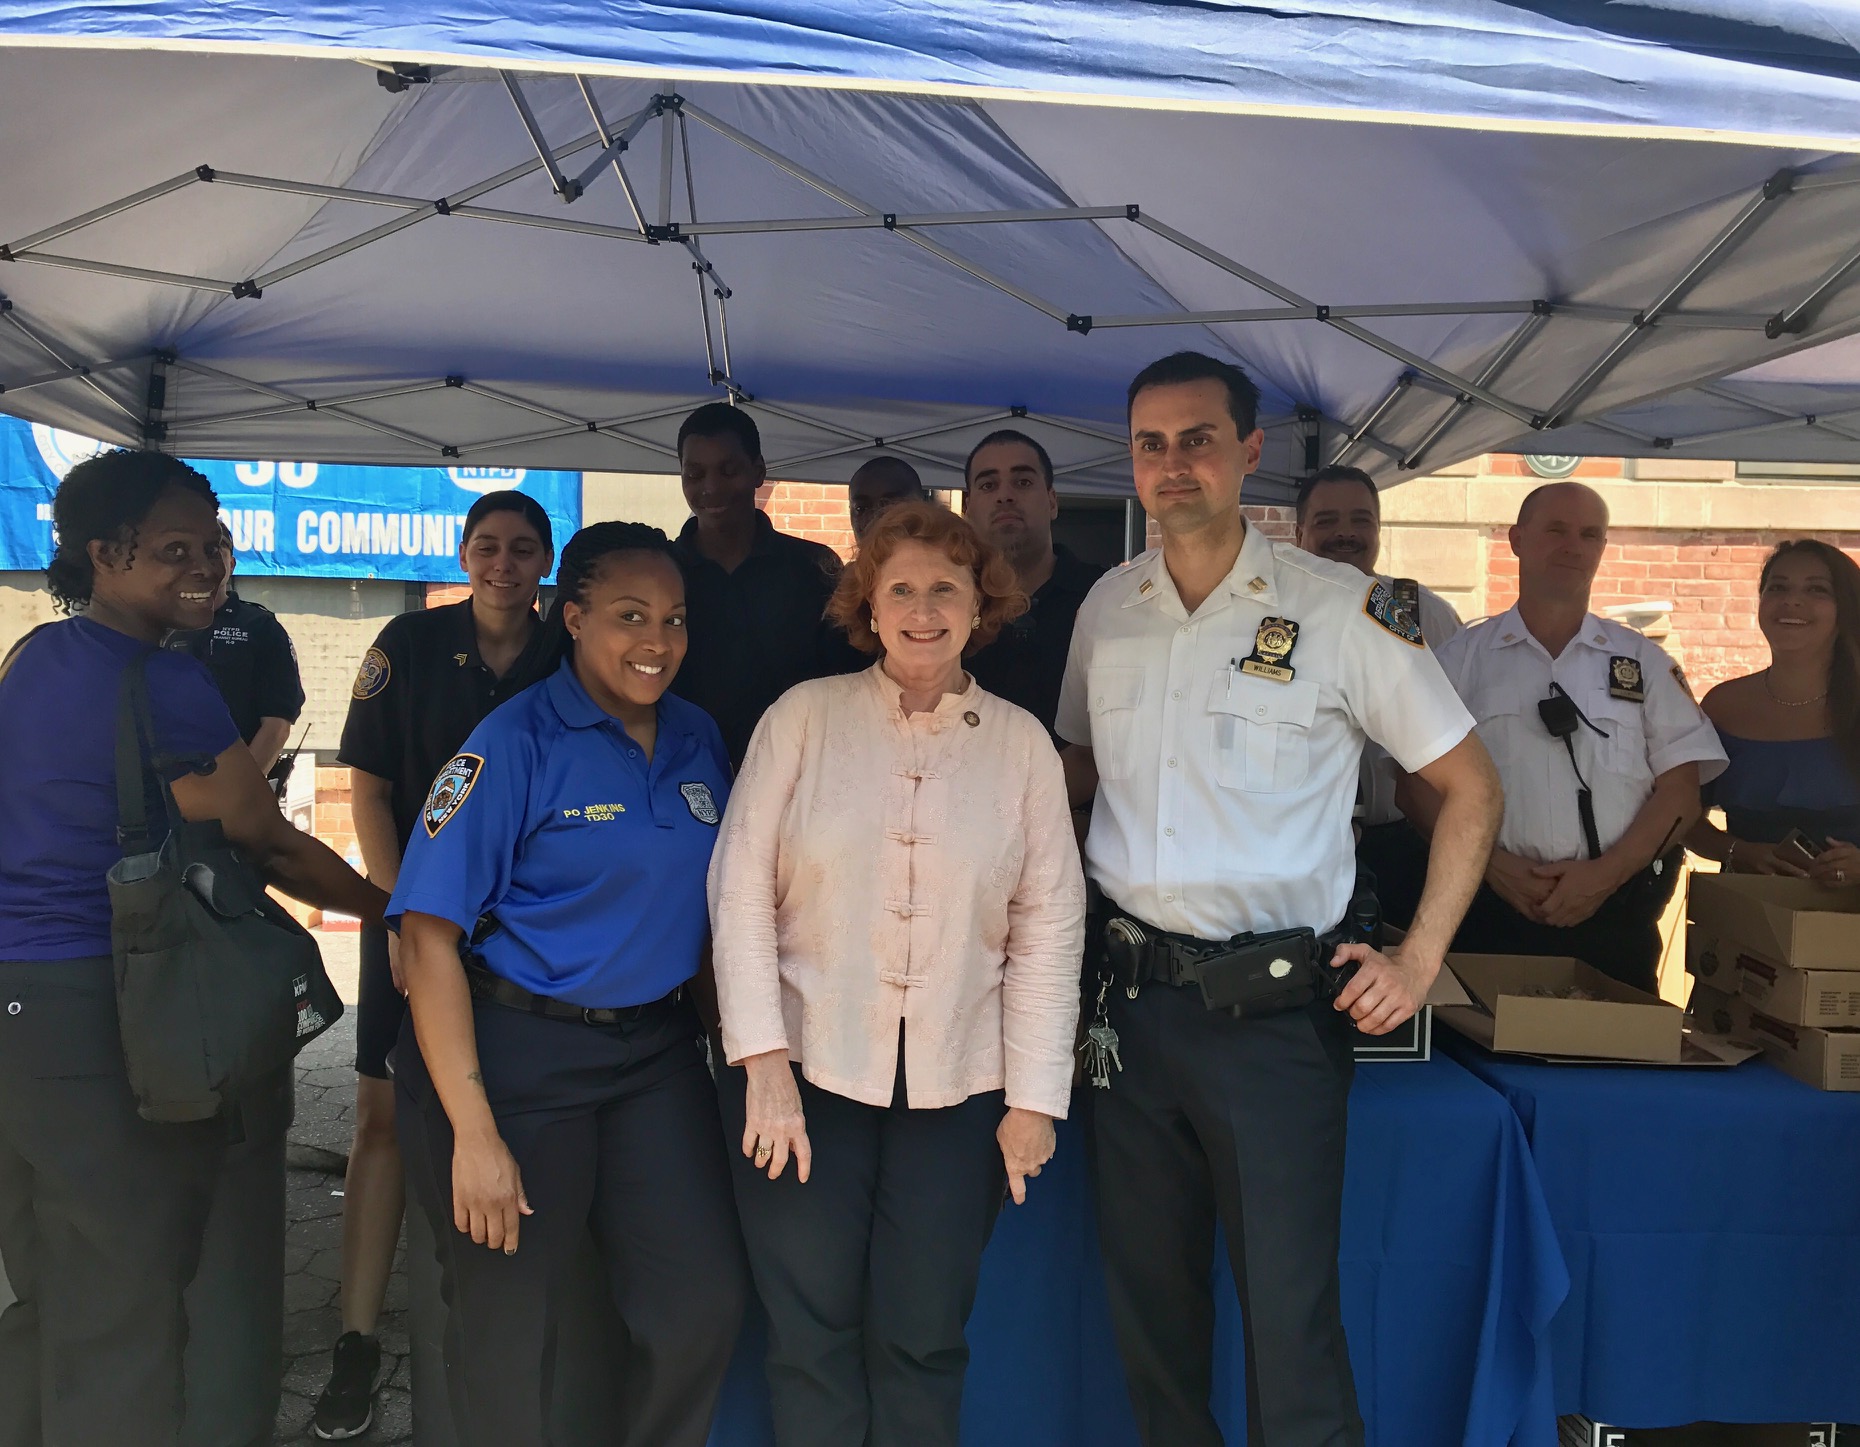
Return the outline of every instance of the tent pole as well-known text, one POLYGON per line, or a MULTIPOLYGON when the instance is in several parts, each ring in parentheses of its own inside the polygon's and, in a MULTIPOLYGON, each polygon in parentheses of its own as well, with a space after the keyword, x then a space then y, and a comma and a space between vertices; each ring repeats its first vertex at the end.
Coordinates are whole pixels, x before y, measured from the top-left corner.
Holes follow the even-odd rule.
POLYGON ((566 203, 572 203, 580 194, 579 186, 568 181, 559 167, 530 105, 515 75, 508 70, 500 70, 498 74, 509 94, 520 120, 536 151, 539 161, 549 177, 554 191, 566 203))
POLYGON ((1484 404, 1528 425, 1536 425, 1536 414, 1344 318, 1333 315, 1328 307, 1323 307, 1146 214, 1135 217, 1137 224, 1291 306, 1314 309, 1316 319, 1456 390, 1466 392, 1484 404))
POLYGON ((1662 314, 1716 267, 1791 192, 1794 176, 1785 168, 1773 174, 1757 192, 1663 292, 1653 305, 1645 309, 1545 414, 1545 426, 1558 427, 1572 422, 1574 409, 1592 393, 1628 352, 1641 342, 1662 314))
POLYGON ((96 368, 87 368, 21 318, 17 309, 0 293, 0 321, 9 325, 62 368, 81 369, 77 379, 96 396, 120 413, 134 426, 139 427, 141 420, 130 408, 103 388, 92 373, 96 368))
POLYGON ((34 233, 9 244, 7 249, 16 257, 35 247, 99 221, 104 220, 193 184, 201 179, 197 171, 189 171, 34 233))
MULTIPOLYGON (((1548 313, 1540 311, 1526 320, 1511 336, 1478 378, 1481 385, 1491 386, 1515 358, 1536 336, 1548 319, 1548 313)), ((1462 416, 1471 403, 1464 396, 1454 399, 1439 420, 1407 456, 1398 458, 1400 468, 1405 471, 1418 471, 1425 456, 1462 416)))
POLYGON ((1359 426, 1352 428, 1346 427, 1343 444, 1333 456, 1331 465, 1344 465, 1370 435, 1377 424, 1412 385, 1413 375, 1403 372, 1390 390, 1359 426))
POLYGON ((1857 245, 1823 275, 1800 301, 1776 314, 1766 325, 1766 333, 1772 340, 1786 334, 1798 334, 1808 329, 1810 313, 1830 294, 1836 289, 1856 266, 1860 266, 1860 245, 1857 245))

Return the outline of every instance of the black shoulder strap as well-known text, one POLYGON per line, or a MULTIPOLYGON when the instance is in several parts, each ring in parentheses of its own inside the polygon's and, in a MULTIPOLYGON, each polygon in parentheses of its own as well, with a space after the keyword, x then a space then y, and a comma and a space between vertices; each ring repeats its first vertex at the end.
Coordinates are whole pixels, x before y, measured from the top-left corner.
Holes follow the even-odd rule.
POLYGON ((118 700, 115 747, 115 771, 119 820, 118 841, 126 854, 148 853, 155 847, 149 820, 150 762, 154 744, 153 724, 146 679, 147 654, 139 654, 123 671, 118 700))
POLYGON ((124 669, 119 694, 115 754, 119 822, 118 839, 126 854, 149 852, 158 846, 182 817, 168 780, 167 769, 180 764, 198 772, 210 772, 215 760, 205 755, 166 755, 155 752, 156 741, 146 670, 151 653, 141 653, 124 669), (159 800, 163 818, 151 820, 151 800, 159 800))

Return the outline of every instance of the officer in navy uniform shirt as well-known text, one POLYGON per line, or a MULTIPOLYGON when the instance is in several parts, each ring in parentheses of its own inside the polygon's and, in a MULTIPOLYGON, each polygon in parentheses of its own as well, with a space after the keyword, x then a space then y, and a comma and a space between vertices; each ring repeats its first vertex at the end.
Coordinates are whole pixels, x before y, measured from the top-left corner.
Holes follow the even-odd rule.
MULTIPOLYGON (((481 496, 468 511, 459 554, 473 591, 460 603, 401 615, 389 621, 365 656, 356 677, 337 759, 352 770, 351 803, 358 844, 370 878, 391 890, 432 780, 476 724, 498 705, 549 672, 548 644, 535 609, 538 587, 555 563, 549 516, 534 499, 514 490, 481 496)), ((401 1228, 401 1175, 387 1057, 400 1033, 405 1003, 393 976, 388 931, 363 929, 356 1034, 357 1103, 355 1135, 345 1182, 342 1332, 334 1346, 330 1379, 317 1402, 311 1428, 322 1438, 344 1440, 368 1429, 380 1374, 380 1348, 373 1335, 401 1228)))
POLYGON ((554 1339, 583 1233, 591 1224, 625 1342, 617 1366, 623 1416, 611 1440, 626 1447, 702 1447, 747 1300, 747 1273, 727 1171, 718 1106, 689 989, 709 944, 705 878, 730 780, 719 729, 698 707, 666 693, 686 652, 684 582, 666 536, 639 523, 604 523, 582 530, 563 551, 555 634, 566 634, 568 657, 548 679, 492 712, 436 776, 411 839, 388 914, 400 931, 410 1014, 395 1055, 397 1102, 410 1178, 438 1241, 448 1313, 446 1358, 454 1420, 467 1447, 544 1447, 554 1339))
POLYGON ((826 546, 778 532, 755 500, 766 473, 758 427, 745 410, 723 402, 698 407, 681 425, 677 440, 683 490, 693 514, 675 544, 688 581, 690 656, 675 685, 677 693, 707 711, 719 725, 733 767, 740 766, 761 714, 793 685, 813 678, 864 670, 870 663, 824 615, 842 566, 837 555, 826 546))
POLYGON ((983 688, 1030 711, 1053 735, 1063 677, 1077 613, 1087 594, 1103 573, 1053 541, 1052 527, 1059 511, 1052 462, 1044 447, 1032 437, 1011 428, 986 435, 972 450, 965 465, 964 517, 1013 564, 1021 588, 1029 597, 1028 611, 1005 626, 995 640, 969 657, 965 666, 983 688))
POLYGON ((243 739, 263 772, 271 776, 306 701, 297 660, 289 635, 270 608, 241 598, 232 587, 235 553, 230 533, 222 526, 223 555, 227 562, 226 578, 215 601, 214 619, 208 628, 176 633, 164 642, 167 648, 188 652, 207 665, 243 739))

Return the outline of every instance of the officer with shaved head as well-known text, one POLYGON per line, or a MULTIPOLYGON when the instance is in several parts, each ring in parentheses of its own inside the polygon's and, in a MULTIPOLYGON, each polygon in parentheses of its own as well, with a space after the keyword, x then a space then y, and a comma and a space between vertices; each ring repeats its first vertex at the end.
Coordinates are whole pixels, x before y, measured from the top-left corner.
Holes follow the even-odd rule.
MULTIPOLYGON (((1656 992, 1661 942, 1658 923, 1675 886, 1683 839, 1701 813, 1700 785, 1723 771, 1727 756, 1674 661, 1645 635, 1590 612, 1590 591, 1608 543, 1609 512, 1601 495, 1578 482, 1542 485, 1526 497, 1508 539, 1518 562, 1519 598, 1516 606, 1447 640, 1435 649, 1498 766, 1507 799, 1502 826, 1484 880, 1455 941, 1459 950, 1577 957, 1629 985, 1656 992)), ((1416 778, 1401 787, 1405 812, 1429 833, 1435 818, 1434 793, 1416 778)))

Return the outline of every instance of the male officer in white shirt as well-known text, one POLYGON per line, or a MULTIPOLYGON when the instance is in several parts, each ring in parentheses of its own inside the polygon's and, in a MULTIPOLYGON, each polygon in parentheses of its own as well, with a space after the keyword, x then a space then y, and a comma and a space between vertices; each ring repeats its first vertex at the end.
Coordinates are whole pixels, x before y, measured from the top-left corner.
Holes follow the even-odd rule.
MULTIPOLYGON (((1676 883, 1682 841, 1702 811, 1699 788, 1726 766, 1723 748, 1673 660, 1645 635, 1589 613, 1590 590, 1608 540, 1608 511, 1600 495, 1580 483, 1547 484, 1526 496, 1509 536, 1519 573, 1519 602, 1507 612, 1468 629, 1436 650, 1498 766, 1507 797, 1504 823, 1481 890, 1462 925, 1456 947, 1470 951, 1574 956, 1633 986, 1655 992, 1661 943, 1657 924, 1676 883)), ((1432 828, 1433 798, 1410 781, 1401 790, 1407 813, 1424 829, 1432 828)))
POLYGON ((1105 897, 1092 923, 1110 970, 1093 989, 1088 1053, 1107 1056, 1108 1091, 1092 1092, 1095 1172, 1110 1302, 1139 1430, 1148 1447, 1218 1447, 1223 1438, 1210 1408, 1214 1309, 1209 1284, 1216 1219, 1224 1224, 1247 1327, 1248 1440, 1256 1447, 1360 1447, 1364 1439, 1342 1327, 1337 1259, 1351 1053, 1348 1018, 1370 1033, 1389 1032, 1419 1008, 1482 871, 1501 807, 1495 776, 1466 714, 1413 623, 1379 581, 1266 539, 1239 512, 1242 483, 1259 462, 1258 391, 1237 366, 1184 352, 1147 367, 1129 387, 1135 489, 1164 546, 1098 582, 1079 611, 1056 721, 1075 805, 1097 794, 1086 844, 1087 873, 1105 897), (1335 937, 1351 906, 1355 868, 1350 824, 1363 739, 1376 738, 1444 799, 1428 890, 1405 942, 1389 955, 1335 937))
MULTIPOLYGON (((1347 564, 1387 584, 1408 614, 1419 623, 1426 643, 1436 649, 1464 627, 1452 605, 1414 579, 1385 577, 1375 571, 1380 549, 1380 497, 1371 475, 1352 466, 1334 465, 1320 469, 1301 484, 1296 499, 1297 546, 1309 553, 1347 564)), ((1358 863, 1373 875, 1383 915, 1391 923, 1405 928, 1411 919, 1426 877, 1427 842, 1402 815, 1396 802, 1397 768, 1385 749, 1366 743, 1359 777, 1360 833, 1357 849, 1358 863)))

